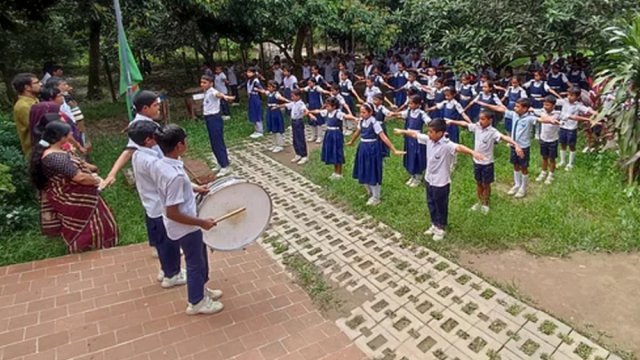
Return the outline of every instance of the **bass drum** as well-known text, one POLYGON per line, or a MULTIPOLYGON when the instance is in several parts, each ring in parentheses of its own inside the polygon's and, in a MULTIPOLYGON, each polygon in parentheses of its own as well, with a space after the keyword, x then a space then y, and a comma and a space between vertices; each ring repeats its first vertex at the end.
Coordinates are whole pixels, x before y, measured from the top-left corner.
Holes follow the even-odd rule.
POLYGON ((225 177, 216 180, 209 187, 209 193, 199 198, 198 205, 198 217, 203 218, 211 218, 218 219, 229 213, 242 208, 245 210, 220 222, 208 231, 203 231, 203 239, 206 245, 214 250, 225 251, 231 251, 240 249, 258 239, 268 226, 271 218, 272 210, 272 202, 268 193, 260 186, 236 177, 225 177))

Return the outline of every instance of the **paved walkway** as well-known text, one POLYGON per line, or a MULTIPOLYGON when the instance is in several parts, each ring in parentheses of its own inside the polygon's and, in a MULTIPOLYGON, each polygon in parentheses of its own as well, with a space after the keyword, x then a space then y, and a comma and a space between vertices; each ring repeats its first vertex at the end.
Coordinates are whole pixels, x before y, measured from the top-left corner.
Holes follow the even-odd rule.
POLYGON ((276 206, 271 228, 265 236, 288 245, 286 253, 275 254, 268 243, 261 242, 277 260, 287 253, 298 253, 318 266, 326 276, 347 290, 373 294, 372 299, 362 303, 346 317, 337 320, 338 326, 371 358, 390 360, 403 359, 619 359, 587 339, 562 322, 515 299, 469 272, 428 249, 411 246, 400 234, 370 218, 356 218, 320 197, 321 188, 264 154, 266 144, 253 143, 233 158, 240 175, 267 188, 276 206))
POLYGON ((210 285, 223 289, 225 309, 222 313, 209 316, 188 316, 184 314, 186 293, 185 287, 167 290, 161 289, 155 278, 158 269, 157 260, 152 258, 147 245, 135 245, 0 268, 0 359, 57 360, 79 359, 104 360, 135 359, 139 360, 184 359, 190 360, 239 359, 254 360, 289 359, 364 359, 364 355, 334 324, 322 318, 302 289, 293 284, 282 268, 259 245, 255 244, 243 252, 217 253, 210 257, 212 268, 210 285))

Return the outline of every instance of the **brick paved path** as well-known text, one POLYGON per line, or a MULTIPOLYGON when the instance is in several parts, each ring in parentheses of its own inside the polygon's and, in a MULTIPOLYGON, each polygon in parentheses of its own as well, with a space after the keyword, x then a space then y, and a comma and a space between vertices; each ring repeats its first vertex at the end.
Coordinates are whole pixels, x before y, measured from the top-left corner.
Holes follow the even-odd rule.
POLYGON ((219 314, 207 316, 188 316, 184 314, 186 303, 186 287, 163 290, 155 279, 158 269, 157 260, 152 258, 147 245, 135 245, 0 268, 0 359, 40 359, 47 360, 90 359, 94 360, 145 359, 153 360, 170 359, 245 359, 249 360, 272 359, 363 359, 363 355, 334 324, 322 318, 302 289, 293 284, 282 268, 259 245, 253 244, 245 252, 217 253, 210 257, 212 269, 210 285, 224 290, 225 310, 219 314))

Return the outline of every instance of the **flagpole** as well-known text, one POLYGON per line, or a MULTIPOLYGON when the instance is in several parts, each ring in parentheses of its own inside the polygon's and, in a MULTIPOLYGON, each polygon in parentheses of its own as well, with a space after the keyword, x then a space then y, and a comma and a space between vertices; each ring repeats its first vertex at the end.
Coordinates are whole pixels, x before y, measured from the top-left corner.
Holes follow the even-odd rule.
POLYGON ((120 71, 125 73, 127 90, 126 91, 127 109, 129 120, 131 121, 133 117, 131 108, 132 98, 132 82, 130 69, 130 65, 128 61, 127 50, 124 45, 127 44, 122 18, 119 0, 114 0, 114 8, 116 20, 118 38, 119 56, 120 54, 121 67, 120 71))

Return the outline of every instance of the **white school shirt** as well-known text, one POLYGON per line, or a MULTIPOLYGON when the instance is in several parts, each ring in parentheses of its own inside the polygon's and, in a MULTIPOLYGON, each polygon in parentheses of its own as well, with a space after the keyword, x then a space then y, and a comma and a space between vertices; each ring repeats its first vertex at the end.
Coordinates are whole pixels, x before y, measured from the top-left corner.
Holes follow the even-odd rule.
POLYGON ((506 91, 505 96, 507 96, 507 100, 511 93, 519 93, 519 98, 527 98, 528 96, 525 89, 522 87, 514 88, 513 86, 509 86, 506 91))
POLYGON ((561 78, 562 82, 566 84, 570 84, 570 82, 567 77, 565 73, 561 72, 556 73, 558 74, 553 74, 553 72, 552 72, 548 74, 548 78, 555 78, 553 79, 561 78))
MULTIPOLYGON (((541 125, 540 140, 544 142, 554 142, 559 140, 559 132, 560 126, 558 125, 550 124, 546 123, 542 123, 541 125)), ((543 115, 548 115, 553 117, 558 121, 560 116, 560 111, 554 110, 550 113, 543 109, 536 109, 532 111, 535 115, 539 117, 543 115)))
POLYGON ((227 68, 227 76, 229 83, 229 85, 238 85, 238 82, 237 77, 235 73, 235 67, 232 65, 227 68))
POLYGON ((302 119, 304 116, 307 109, 306 105, 305 104, 302 100, 299 100, 295 102, 291 102, 286 104, 286 108, 291 111, 291 118, 294 119, 302 119))
POLYGON ((148 217, 153 219, 161 217, 163 213, 163 207, 159 197, 156 184, 153 180, 152 174, 156 171, 155 162, 163 158, 163 154, 151 148, 141 146, 134 153, 132 159, 132 166, 134 174, 136 188, 146 214, 148 217))
POLYGON ((390 115, 392 112, 387 108, 383 105, 377 106, 374 105, 373 107, 374 113, 374 117, 377 112, 381 110, 385 117, 390 115))
POLYGON ((398 72, 398 67, 397 63, 393 61, 388 64, 389 73, 390 73, 394 74, 398 72))
POLYGON ((367 128, 371 126, 373 126, 374 131, 377 135, 383 132, 383 129, 381 123, 376 120, 374 116, 364 119, 361 118, 361 121, 358 122, 357 127, 358 129, 367 128))
MULTIPOLYGON (((434 89, 435 87, 435 83, 438 77, 435 75, 431 75, 433 76, 426 76, 427 84, 428 87, 434 89)), ((432 92, 427 92, 426 97, 427 99, 431 100, 435 99, 435 91, 430 91, 432 92)))
MULTIPOLYGON (((452 100, 445 100, 435 105, 439 109, 447 108, 445 109, 451 109, 455 108, 461 117, 463 115, 464 109, 458 101, 454 99, 450 99, 452 100)), ((457 119, 447 119, 450 120, 459 120, 457 119)))
POLYGON ((432 120, 428 114, 424 111, 421 109, 407 109, 400 112, 400 114, 403 119, 407 119, 410 115, 412 118, 419 117, 420 117, 425 125, 428 125, 431 121, 432 120))
POLYGON ((585 113, 589 113, 591 110, 591 108, 586 106, 580 102, 578 100, 572 104, 566 99, 558 99, 556 105, 562 106, 561 110, 560 117, 561 124, 559 128, 567 130, 576 130, 578 126, 578 121, 570 119, 569 120, 569 116, 574 115, 579 115, 585 113))
POLYGON ((456 151, 458 144, 454 143, 443 137, 439 141, 435 142, 430 139, 428 135, 424 134, 418 134, 417 139, 418 143, 426 145, 427 159, 427 166, 425 174, 425 180, 430 186, 441 187, 445 186, 451 182, 451 169, 456 157, 456 151))
POLYGON ((343 121, 345 116, 348 115, 343 112, 339 110, 334 110, 330 112, 328 110, 324 109, 320 111, 320 115, 325 119, 329 117, 335 117, 339 120, 343 121))
POLYGON ((206 91, 204 95, 203 106, 203 115, 214 115, 220 113, 220 99, 216 96, 221 92, 212 87, 206 91))
POLYGON ((474 101, 480 101, 488 103, 489 103, 492 99, 495 104, 493 105, 499 106, 503 106, 503 104, 501 100, 498 96, 497 94, 493 93, 493 92, 488 95, 483 92, 480 92, 474 99, 474 101))
POLYGON ((484 165, 492 164, 494 161, 494 149, 495 143, 501 139, 501 133, 491 125, 490 125, 483 129, 481 125, 476 123, 477 124, 468 124, 468 130, 474 134, 474 150, 482 155, 487 159, 483 160, 479 160, 473 159, 474 163, 484 165))
POLYGON ((351 81, 351 80, 348 79, 343 81, 341 80, 339 84, 340 87, 346 86, 349 91, 350 92, 341 92, 342 95, 346 96, 350 96, 352 95, 353 85, 351 81))
POLYGON ((324 79, 328 82, 333 82, 333 72, 334 68, 332 63, 328 63, 330 64, 325 64, 324 69, 324 79))
POLYGON ((534 85, 538 88, 540 84, 542 84, 544 89, 546 92, 550 92, 551 89, 546 81, 541 80, 539 81, 535 81, 537 80, 534 79, 530 80, 523 85, 523 88, 529 89, 532 85, 534 85))
POLYGON ((298 82, 297 78, 293 75, 289 75, 288 77, 284 77, 283 82, 283 87, 286 89, 293 90, 297 88, 297 84, 298 82))
POLYGON ((184 169, 182 160, 165 157, 155 162, 155 170, 152 174, 163 209, 163 222, 165 226, 168 237, 172 240, 178 240, 188 234, 200 229, 198 226, 182 224, 170 219, 166 215, 166 208, 172 206, 178 205, 180 213, 197 218, 197 206, 191 182, 184 169))
POLYGON ((408 90, 412 88, 418 90, 418 91, 422 91, 422 84, 417 81, 412 81, 414 82, 408 81, 402 88, 408 90))
POLYGON ((371 65, 366 65, 363 70, 364 72, 364 77, 367 78, 370 76, 374 66, 372 65, 374 64, 369 64, 371 65))
POLYGON ((346 62, 346 66, 348 71, 349 71, 352 75, 355 67, 355 62, 352 60, 350 60, 346 62))
POLYGON ((227 95, 228 91, 226 83, 227 77, 224 73, 224 72, 219 73, 221 74, 215 74, 214 77, 214 86, 217 91, 223 93, 221 94, 227 95))
POLYGON ((420 60, 412 60, 411 63, 411 68, 416 69, 418 69, 420 67, 420 63, 423 61, 419 59, 420 60))
POLYGON ((278 85, 282 84, 283 78, 283 72, 281 68, 279 68, 273 70, 274 80, 278 85))
MULTIPOLYGON (((148 117, 141 114, 136 114, 136 115, 133 120, 129 123, 129 127, 130 126, 134 123, 140 121, 150 121, 154 123, 155 124, 157 124, 154 120, 148 117)), ((141 147, 134 142, 134 141, 129 138, 126 147, 128 149, 138 150, 141 147)), ((159 153, 163 153, 158 145, 154 145, 152 148, 159 153)))
POLYGON ((302 75, 303 79, 309 79, 311 76, 311 67, 309 66, 303 66, 302 69, 302 75))
POLYGON ((332 95, 334 97, 338 100, 340 107, 344 107, 342 106, 346 105, 346 101, 343 96, 339 93, 334 96, 332 95))
POLYGON ((508 109, 505 113, 505 118, 511 118, 512 122, 511 138, 522 148, 529 148, 531 144, 531 134, 534 127, 537 121, 537 117, 531 112, 528 112, 522 115, 523 116, 519 115, 514 111, 508 109))
POLYGON ((380 94, 383 92, 375 85, 371 87, 366 87, 364 91, 364 94, 366 98, 366 102, 369 103, 373 104, 373 96, 376 94, 380 94))

